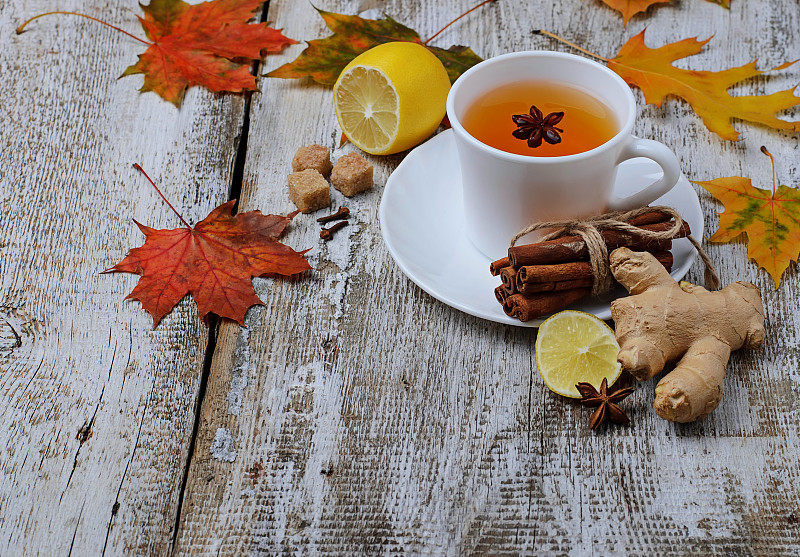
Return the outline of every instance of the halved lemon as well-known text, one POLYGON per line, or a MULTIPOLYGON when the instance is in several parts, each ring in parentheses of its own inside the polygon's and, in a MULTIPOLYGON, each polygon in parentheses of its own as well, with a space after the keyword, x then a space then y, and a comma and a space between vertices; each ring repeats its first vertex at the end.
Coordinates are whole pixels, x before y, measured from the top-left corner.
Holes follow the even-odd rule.
POLYGON ((417 145, 426 139, 436 130, 445 114, 446 101, 450 83, 446 70, 438 58, 422 45, 406 42, 393 42, 377 46, 359 55, 345 67, 334 86, 334 100, 337 119, 344 133, 350 141, 365 152, 380 155, 396 153, 417 145))
POLYGON ((621 366, 616 360, 619 348, 614 332, 605 322, 594 316, 580 311, 566 310, 551 316, 540 326, 535 346, 537 368, 545 383, 552 391, 567 397, 580 398, 580 394, 574 385, 580 382, 588 382, 598 389, 605 377, 610 387, 621 375, 621 366))

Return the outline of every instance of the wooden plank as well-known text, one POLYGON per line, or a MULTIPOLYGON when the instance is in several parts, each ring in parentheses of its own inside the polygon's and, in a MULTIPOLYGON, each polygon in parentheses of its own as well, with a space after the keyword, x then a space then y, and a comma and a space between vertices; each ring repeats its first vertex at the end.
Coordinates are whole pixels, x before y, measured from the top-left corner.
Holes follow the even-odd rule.
MULTIPOLYGON (((55 3, 42 0, 11 0, 0 4, 0 71, 1 135, 0 142, 0 339, 0 448, 0 555, 155 555, 169 552, 192 432, 208 330, 198 319, 195 303, 185 300, 153 332, 151 319, 137 303, 122 301, 139 279, 132 275, 99 275, 144 241, 132 218, 155 228, 174 228, 181 224, 131 164, 139 161, 188 220, 194 223, 227 198, 244 111, 244 99, 191 90, 180 110, 151 93, 139 95, 142 77, 117 78, 142 50, 142 45, 104 26, 73 16, 51 16, 35 22, 19 37, 13 29, 28 17, 55 8, 55 3)), ((83 11, 142 36, 134 4, 64 0, 57 9, 83 11)))
MULTIPOLYGON (((376 166, 376 189, 347 201, 355 224, 326 245, 319 242, 312 216, 298 215, 286 242, 297 249, 313 248, 309 255, 317 271, 302 281, 257 280, 257 291, 267 305, 249 312, 246 330, 227 323, 221 327, 184 502, 177 548, 178 554, 433 554, 757 555, 792 554, 800 550, 798 452, 800 377, 797 372, 797 273, 793 266, 779 291, 745 257, 745 245, 710 246, 709 250, 724 282, 750 279, 763 288, 770 325, 764 352, 734 354, 722 406, 703 422, 681 426, 658 419, 652 410, 654 382, 643 383, 626 403, 633 426, 590 432, 587 410, 550 393, 538 378, 532 349, 536 331, 489 323, 458 312, 429 297, 403 276, 382 244, 376 212, 384 183, 403 155, 371 159, 376 166)), ((648 44, 659 45, 688 36, 717 34, 707 53, 680 65, 715 69, 747 63, 757 55, 765 68, 800 56, 794 34, 799 16, 792 1, 734 2, 730 13, 708 2, 689 0, 653 10, 650 18, 636 17, 625 30, 618 15, 597 2, 567 0, 555 3, 498 2, 452 27, 437 44, 467 43, 484 56, 531 48, 564 49, 530 33, 540 27, 562 34, 603 55, 613 55, 626 39, 648 25, 648 44)), ((242 201, 243 208, 279 212, 292 211, 284 185, 293 151, 315 141, 335 148, 338 137, 330 91, 309 83, 266 80, 253 102, 242 201)), ((797 138, 739 123, 745 142, 727 143, 712 136, 684 103, 668 100, 664 108, 644 107, 640 93, 637 134, 661 140, 675 149, 690 179, 739 174, 768 177, 768 167, 757 147, 766 142, 778 157, 784 182, 800 182, 792 163, 797 138)), ((472 5, 468 0, 381 2, 379 8, 427 36, 472 5)), ((308 3, 272 0, 268 18, 296 38, 316 38, 328 34, 308 3)), ((734 88, 737 93, 774 91, 795 84, 796 72, 734 88)), ((712 231, 720 208, 703 192, 700 198, 712 231)), ((328 1, 324 9, 354 13, 358 2, 328 1)), ((299 54, 300 45, 268 63, 269 69, 299 54)), ((702 273, 696 264, 688 278, 699 282, 702 273)), ((334 191, 334 206, 346 201, 334 191)), ((334 150, 334 158, 354 148, 334 150)))

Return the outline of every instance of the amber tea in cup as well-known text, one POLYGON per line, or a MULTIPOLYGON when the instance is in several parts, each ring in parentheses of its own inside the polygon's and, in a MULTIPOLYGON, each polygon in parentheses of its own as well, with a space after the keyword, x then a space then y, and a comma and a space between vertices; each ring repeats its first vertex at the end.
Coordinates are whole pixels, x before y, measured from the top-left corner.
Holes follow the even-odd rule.
MULTIPOLYGON (((491 261, 500 258, 508 249, 512 237, 532 223, 585 217, 608 211, 628 210, 649 204, 671 189, 681 177, 680 166, 674 154, 664 144, 632 135, 636 114, 636 103, 629 85, 618 75, 603 65, 580 56, 550 51, 528 51, 505 54, 479 63, 462 74, 450 89, 447 101, 447 113, 458 153, 466 236, 491 261), (663 175, 623 198, 617 188, 617 168, 629 159, 647 157, 662 167, 663 175), (537 137, 524 135, 539 129, 542 146, 531 148, 526 144, 537 137), (528 115, 531 105, 537 105, 536 119, 528 115), (499 139, 481 132, 488 130, 493 134, 501 130, 499 139), (551 142, 544 141, 544 131, 551 142)), ((532 241, 532 234, 523 239, 532 241)))
POLYGON ((551 81, 521 81, 507 84, 491 90, 474 100, 466 110, 462 119, 462 124, 468 133, 486 145, 509 153, 541 157, 551 157, 569 155, 585 152, 604 144, 618 133, 620 126, 611 108, 587 91, 562 83, 551 81), (539 127, 537 117, 541 117, 546 125, 548 115, 562 113, 560 120, 556 115, 549 120, 555 123, 547 129, 540 130, 541 140, 526 141, 539 127), (541 115, 534 114, 532 118, 519 118, 519 115, 530 116, 531 106, 535 106, 541 115), (540 144, 533 148, 531 144, 540 144))

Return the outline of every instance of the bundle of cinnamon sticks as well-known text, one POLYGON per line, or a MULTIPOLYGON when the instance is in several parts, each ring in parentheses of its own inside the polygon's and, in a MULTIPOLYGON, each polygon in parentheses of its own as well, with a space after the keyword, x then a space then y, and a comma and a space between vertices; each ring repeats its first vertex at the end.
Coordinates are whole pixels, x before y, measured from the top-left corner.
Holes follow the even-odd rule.
MULTIPOLYGON (((511 247, 508 252, 508 256, 491 263, 490 271, 493 276, 500 276, 503 284, 495 289, 495 295, 507 315, 517 318, 524 322, 561 309, 589 295, 592 290, 594 278, 587 245, 580 236, 574 235, 536 243, 511 247)), ((653 240, 614 230, 600 230, 608 252, 619 247, 627 247, 635 251, 649 251, 669 271, 674 263, 671 252, 672 240, 653 240)), ((670 215, 657 210, 630 219, 627 223, 647 231, 660 232, 670 230, 675 224, 670 215)), ((688 224, 684 222, 676 238, 683 238, 691 234, 688 224)))

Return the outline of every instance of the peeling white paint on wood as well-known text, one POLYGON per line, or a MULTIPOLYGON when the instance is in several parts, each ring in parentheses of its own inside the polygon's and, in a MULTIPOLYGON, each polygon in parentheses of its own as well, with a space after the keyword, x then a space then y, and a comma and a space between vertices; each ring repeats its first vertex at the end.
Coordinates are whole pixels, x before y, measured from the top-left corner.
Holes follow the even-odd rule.
POLYGON ((142 45, 104 26, 78 17, 52 15, 33 22, 21 36, 13 30, 28 17, 54 9, 83 11, 142 36, 136 3, 10 0, 0 5, 0 338, 0 555, 152 555, 169 553, 193 426, 208 330, 198 319, 195 303, 185 300, 153 332, 152 321, 137 302, 123 301, 139 279, 133 275, 100 275, 145 240, 132 219, 157 228, 175 228, 180 223, 131 163, 140 162, 186 219, 194 223, 227 198, 245 104, 241 98, 190 90, 180 111, 151 93, 140 95, 141 76, 116 79, 142 50, 142 45))
MULTIPOLYGON (((238 437, 237 460, 233 465, 196 460, 191 464, 177 552, 236 554, 378 554, 599 555, 774 554, 800 551, 798 492, 798 396, 796 344, 798 317, 793 301, 798 276, 792 267, 778 293, 745 257, 745 246, 734 244, 708 247, 724 281, 753 280, 763 288, 771 326, 765 351, 733 355, 723 405, 704 422, 682 427, 662 421, 652 411, 654 382, 644 383, 625 403, 634 425, 591 433, 586 409, 549 393, 537 376, 532 348, 536 332, 481 321, 453 310, 424 294, 402 275, 383 246, 376 214, 382 187, 402 155, 371 159, 376 166, 376 189, 349 201, 335 196, 333 207, 348 204, 360 229, 320 244, 313 216, 298 215, 287 241, 297 249, 309 248, 316 273, 300 282, 271 281, 259 290, 268 306, 248 313, 248 365, 254 369, 244 393, 249 412, 228 416, 225 399, 239 361, 241 331, 234 325, 222 326, 203 411, 198 447, 208 446, 221 422, 238 437)), ((623 28, 620 16, 598 3, 575 0, 557 3, 500 1, 459 22, 437 40, 437 45, 468 44, 484 57, 521 49, 565 49, 530 32, 537 27, 552 30, 604 56, 613 55, 626 39, 648 25, 647 42, 653 47, 685 37, 716 35, 704 54, 678 66, 717 69, 743 64, 757 56, 765 68, 800 56, 800 47, 791 30, 800 16, 790 3, 734 2, 730 13, 708 2, 688 1, 656 9, 623 28)), ((253 104, 242 207, 291 211, 284 185, 291 155, 300 144, 327 143, 336 157, 353 146, 339 150, 330 91, 309 83, 265 80, 253 104)), ((670 99, 663 108, 646 107, 639 92, 638 135, 664 141, 676 151, 690 180, 738 174, 769 177, 761 143, 778 151, 785 183, 799 178, 791 163, 798 150, 798 138, 739 123, 744 142, 724 142, 711 135, 685 104, 670 99)), ((474 3, 464 0, 440 2, 379 2, 381 10, 428 36, 474 3)), ((328 35, 310 5, 272 0, 268 17, 301 39, 328 35)), ((735 87, 736 94, 773 91, 795 85, 797 73, 785 72, 779 77, 735 87)), ((701 201, 711 230, 716 228, 718 205, 702 192, 701 201)), ((339 0, 320 7, 353 14, 360 3, 339 0)), ((295 57, 303 48, 298 46, 267 62, 268 70, 295 57)), ((688 278, 701 281, 702 270, 696 265, 688 278)))
POLYGON ((220 427, 216 431, 214 438, 211 444, 210 451, 211 456, 220 461, 227 462, 234 462, 238 453, 235 449, 235 442, 231 433, 228 429, 220 427))
MULTIPOLYGON (((183 301, 155 332, 139 304, 123 301, 137 277, 98 275, 143 241, 131 218, 155 227, 176 227, 175 217, 129 164, 140 162, 191 223, 226 199, 245 105, 241 98, 191 90, 180 112, 151 94, 138 95, 139 78, 114 79, 139 53, 140 45, 92 22, 52 16, 19 37, 12 31, 25 17, 56 7, 37 0, 12 0, 0 6, 0 130, 0 487, 0 554, 261 555, 285 554, 586 555, 790 555, 800 551, 799 431, 798 276, 793 264, 779 290, 747 259, 745 244, 707 246, 724 282, 749 279, 763 288, 769 333, 763 352, 733 354, 722 404, 708 419, 685 427, 662 421, 652 411, 654 381, 643 384, 623 403, 634 424, 591 433, 586 409, 549 393, 538 378, 532 349, 536 331, 489 323, 460 313, 431 298, 403 276, 381 242, 377 211, 383 185, 403 156, 374 157, 376 188, 351 200, 332 189, 333 205, 352 208, 351 225, 324 244, 313 215, 297 215, 285 242, 308 253, 316 271, 300 280, 255 279, 255 289, 266 305, 249 311, 246 330, 225 322, 219 330, 181 510, 175 552, 171 545, 195 415, 207 334, 191 301, 183 301)), ((800 57, 800 15, 793 0, 734 2, 730 12, 702 0, 674 1, 622 26, 620 16, 595 0, 512 2, 500 0, 461 20, 436 40, 437 45, 467 44, 484 57, 522 49, 566 49, 530 31, 547 28, 607 57, 646 25, 651 47, 694 35, 716 35, 703 54, 676 65, 714 70, 744 64, 757 57, 764 69, 800 57)), ((340 149, 330 90, 310 83, 264 79, 253 97, 241 209, 290 213, 285 183, 294 150, 305 143, 327 144, 337 158, 354 147, 340 149)), ((775 154, 780 183, 800 185, 799 138, 737 122, 743 142, 723 142, 710 134, 685 103, 669 99, 662 108, 645 106, 639 92, 638 135, 663 141, 675 150, 690 180, 742 174, 769 188, 769 162, 757 149, 763 143, 775 154)), ((474 4, 471 0, 427 2, 329 0, 319 8, 349 13, 362 9, 385 12, 427 37, 474 4)), ((317 38, 329 34, 309 3, 271 0, 268 19, 294 39, 317 38)), ((66 2, 57 9, 78 9, 138 32, 135 7, 66 2)), ((765 93, 796 86, 798 71, 792 69, 733 88, 734 94, 765 93)), ((722 207, 699 191, 710 233, 722 207)), ((266 61, 267 71, 293 58, 304 48, 300 44, 266 61)), ((697 264, 688 279, 702 280, 697 264)))
POLYGON ((248 375, 251 371, 250 358, 249 333, 249 329, 243 328, 237 340, 236 355, 237 365, 233 370, 230 385, 230 389, 227 396, 228 406, 228 414, 239 415, 241 411, 242 403, 244 396, 244 391, 248 384, 248 375))

